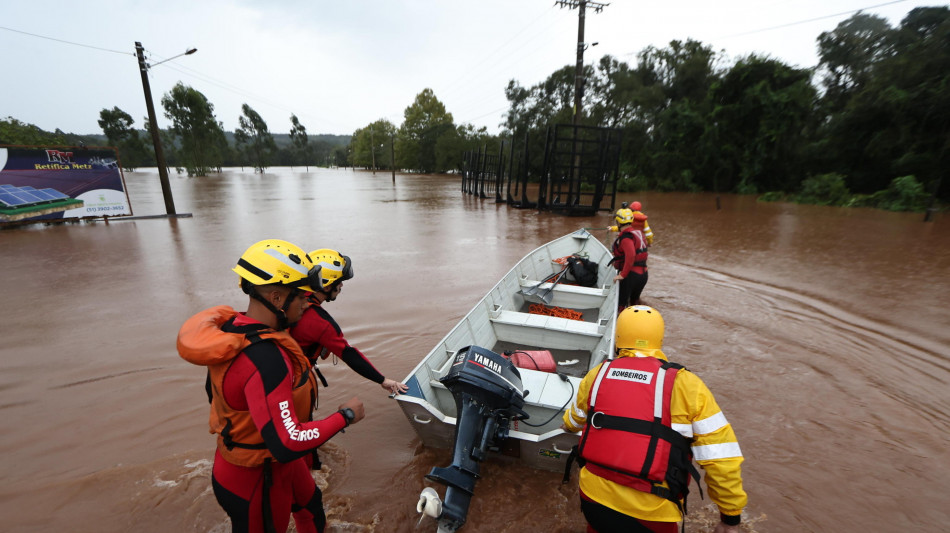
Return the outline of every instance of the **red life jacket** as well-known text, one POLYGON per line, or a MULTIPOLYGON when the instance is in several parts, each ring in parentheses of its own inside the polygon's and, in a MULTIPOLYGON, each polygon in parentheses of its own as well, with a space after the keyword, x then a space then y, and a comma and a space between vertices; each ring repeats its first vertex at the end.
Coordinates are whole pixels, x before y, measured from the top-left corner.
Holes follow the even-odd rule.
POLYGON ((688 482, 691 474, 698 480, 698 473, 692 464, 691 441, 672 429, 670 407, 674 381, 682 366, 652 357, 622 357, 603 364, 592 386, 589 399, 587 424, 583 431, 578 449, 581 462, 589 472, 608 480, 673 501, 678 507, 688 492, 688 482), (665 481, 669 488, 661 486, 665 481))
POLYGON ((635 240, 635 246, 638 245, 642 246, 636 249, 634 263, 634 267, 647 267, 648 249, 646 241, 641 232, 641 237, 638 242, 632 231, 621 231, 612 246, 612 250, 613 258, 611 262, 618 271, 622 270, 625 260, 625 254, 621 246, 622 239, 628 238, 635 240))

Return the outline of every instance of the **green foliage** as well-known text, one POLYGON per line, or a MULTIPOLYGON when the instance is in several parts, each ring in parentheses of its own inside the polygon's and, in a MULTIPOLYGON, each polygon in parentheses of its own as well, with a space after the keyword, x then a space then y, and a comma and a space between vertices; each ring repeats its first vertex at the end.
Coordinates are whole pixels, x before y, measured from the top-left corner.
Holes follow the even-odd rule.
POLYGON ((50 133, 43 130, 34 125, 24 123, 12 117, 8 117, 0 121, 0 144, 32 146, 53 145, 57 145, 62 146, 67 144, 66 137, 62 132, 50 133))
MULTIPOLYGON (((393 164, 392 160, 393 156, 392 147, 393 138, 396 133, 396 127, 386 119, 380 119, 354 132, 349 148, 349 165, 375 169, 385 168, 390 170, 393 164)), ((400 161, 398 154, 399 145, 397 140, 396 151, 396 164, 398 165, 400 161)))
POLYGON ((622 175, 617 182, 617 192, 638 192, 649 188, 648 180, 644 176, 636 175, 622 175))
POLYGON ((922 184, 913 176, 904 176, 893 179, 887 189, 869 195, 864 201, 865 205, 892 211, 910 211, 921 212, 926 209, 929 197, 922 184))
POLYGON ((134 120, 130 115, 119 108, 115 107, 111 109, 101 109, 98 124, 102 129, 110 145, 118 149, 120 161, 126 169, 131 170, 139 166, 154 164, 154 155, 147 147, 144 137, 140 135, 139 131, 133 128, 134 120))
POLYGON ((757 197, 757 201, 766 202, 780 202, 788 200, 788 195, 782 191, 769 191, 757 197))
POLYGON ((263 173, 269 161, 278 150, 273 138, 269 132, 266 123, 258 113, 245 103, 242 107, 242 114, 239 118, 239 127, 235 132, 235 138, 239 145, 243 145, 254 164, 255 170, 263 173))
POLYGON ((437 99, 433 91, 427 88, 417 95, 414 101, 404 112, 404 121, 399 129, 396 141, 396 163, 399 167, 429 173, 447 170, 437 166, 436 145, 442 135, 452 135, 455 128, 452 115, 446 111, 445 105, 437 99))
MULTIPOLYGON (((856 81, 845 84, 846 92, 840 98, 832 92, 823 99, 826 125, 818 132, 825 157, 818 161, 822 168, 848 175, 850 189, 866 196, 889 187, 892 176, 915 175, 929 189, 939 183, 950 164, 950 152, 947 148, 947 129, 950 122, 950 33, 950 7, 913 8, 897 28, 878 24, 871 33, 865 32, 864 48, 852 53, 860 58, 847 65, 856 81)), ((845 33, 856 20, 869 21, 856 15, 836 28, 845 33)), ((838 64, 827 59, 830 68, 838 64)))
POLYGON ((802 183, 801 191, 795 196, 795 201, 799 203, 840 206, 847 205, 851 197, 850 192, 847 187, 844 176, 836 173, 828 173, 807 178, 802 183))
POLYGON ((179 161, 187 171, 189 176, 202 176, 214 168, 220 168, 228 151, 228 145, 221 125, 214 116, 214 107, 202 93, 179 82, 170 92, 163 96, 162 103, 166 117, 172 120, 171 134, 175 136, 179 161))
POLYGON ((309 143, 308 137, 305 126, 302 125, 296 115, 292 114, 290 118, 292 125, 289 136, 292 142, 292 149, 295 162, 301 162, 307 166, 311 163, 313 156, 313 148, 309 143))

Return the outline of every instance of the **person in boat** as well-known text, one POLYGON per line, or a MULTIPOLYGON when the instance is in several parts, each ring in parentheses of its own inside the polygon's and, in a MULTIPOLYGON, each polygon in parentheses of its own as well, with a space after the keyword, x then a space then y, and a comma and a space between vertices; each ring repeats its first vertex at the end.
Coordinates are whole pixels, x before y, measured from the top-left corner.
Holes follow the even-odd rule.
MULTIPOLYGON (((315 265, 321 268, 321 279, 307 299, 307 307, 299 321, 290 331, 291 336, 300 344, 314 368, 319 359, 326 359, 332 354, 340 358, 352 369, 365 378, 378 384, 387 391, 394 394, 406 392, 409 388, 404 384, 383 376, 362 352, 348 343, 339 325, 322 305, 334 301, 340 295, 345 281, 353 278, 353 268, 350 258, 333 249, 318 249, 309 254, 315 265)), ((326 379, 316 370, 323 384, 327 386, 326 379)))
POLYGON ((210 432, 218 434, 212 474, 212 488, 218 502, 230 518, 234 532, 286 531, 292 512, 298 532, 323 533, 326 523, 321 491, 316 486, 306 459, 311 452, 348 426, 365 418, 364 406, 356 396, 322 419, 311 421, 317 390, 316 379, 302 350, 286 329, 303 315, 307 293, 320 278, 320 271, 302 249, 284 240, 265 240, 248 247, 232 270, 238 274, 243 292, 248 295, 247 311, 238 312, 228 306, 212 307, 189 318, 178 332, 177 347, 182 359, 209 368, 211 397, 210 432))
POLYGON ((642 229, 647 215, 635 215, 631 209, 622 209, 614 216, 620 231, 612 246, 613 258, 611 262, 619 272, 612 280, 620 283, 618 303, 618 312, 630 305, 639 304, 640 297, 648 279, 647 261, 648 257, 648 249, 642 229))
MULTIPOLYGON (((629 204, 626 202, 621 203, 621 209, 629 209, 636 215, 638 214, 646 216, 642 211, 642 203, 635 201, 629 204)), ((645 218, 643 221, 644 226, 642 230, 648 246, 652 245, 654 240, 654 234, 648 222, 645 218)), ((612 232, 619 232, 619 226, 609 226, 608 230, 612 232)))
POLYGON ((720 511, 720 519, 714 533, 738 533, 742 510, 748 504, 741 477, 742 454, 735 434, 703 380, 680 365, 668 361, 662 350, 665 322, 657 310, 647 306, 631 306, 620 313, 616 326, 616 358, 602 363, 590 371, 581 382, 575 399, 563 416, 562 430, 573 432, 582 431, 577 452, 580 464, 579 483, 581 509, 589 525, 587 531, 600 533, 629 532, 677 533, 677 524, 685 515, 689 480, 691 476, 699 483, 698 472, 692 464, 694 458, 705 471, 705 481, 709 495, 720 511))

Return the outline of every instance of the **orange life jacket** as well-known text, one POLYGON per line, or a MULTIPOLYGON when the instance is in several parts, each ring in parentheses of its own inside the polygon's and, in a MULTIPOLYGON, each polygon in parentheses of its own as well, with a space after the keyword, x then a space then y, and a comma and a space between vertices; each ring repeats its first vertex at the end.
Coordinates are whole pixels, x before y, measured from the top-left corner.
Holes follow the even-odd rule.
POLYGON ((286 331, 276 331, 262 324, 233 325, 237 312, 228 306, 219 306, 204 311, 188 319, 179 331, 178 346, 180 355, 189 362, 208 367, 212 399, 209 420, 209 432, 218 434, 218 449, 224 458, 232 464, 251 467, 262 465, 268 459, 273 459, 253 421, 249 411, 233 409, 224 399, 223 390, 224 378, 233 361, 242 353, 254 350, 266 350, 272 352, 271 357, 283 357, 280 352, 281 348, 289 359, 293 382, 292 396, 297 418, 303 421, 311 420, 317 392, 315 377, 310 370, 310 364, 299 346, 286 331))

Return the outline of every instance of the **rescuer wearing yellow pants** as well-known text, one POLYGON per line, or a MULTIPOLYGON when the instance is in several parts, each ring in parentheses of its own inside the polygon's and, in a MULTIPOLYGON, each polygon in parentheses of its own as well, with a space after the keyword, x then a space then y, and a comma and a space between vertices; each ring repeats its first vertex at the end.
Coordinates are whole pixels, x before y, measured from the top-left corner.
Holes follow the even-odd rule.
POLYGON ((747 502, 741 479, 742 454, 733 430, 702 380, 678 364, 669 363, 661 350, 665 323, 659 311, 647 306, 631 306, 622 311, 617 320, 616 347, 618 357, 594 367, 583 379, 575 400, 563 416, 563 430, 574 432, 582 431, 577 453, 580 462, 579 485, 581 508, 588 523, 588 533, 641 532, 675 533, 685 510, 685 498, 690 475, 699 482, 698 473, 691 463, 693 458, 704 470, 708 494, 721 512, 715 533, 738 533, 741 513, 747 502))

